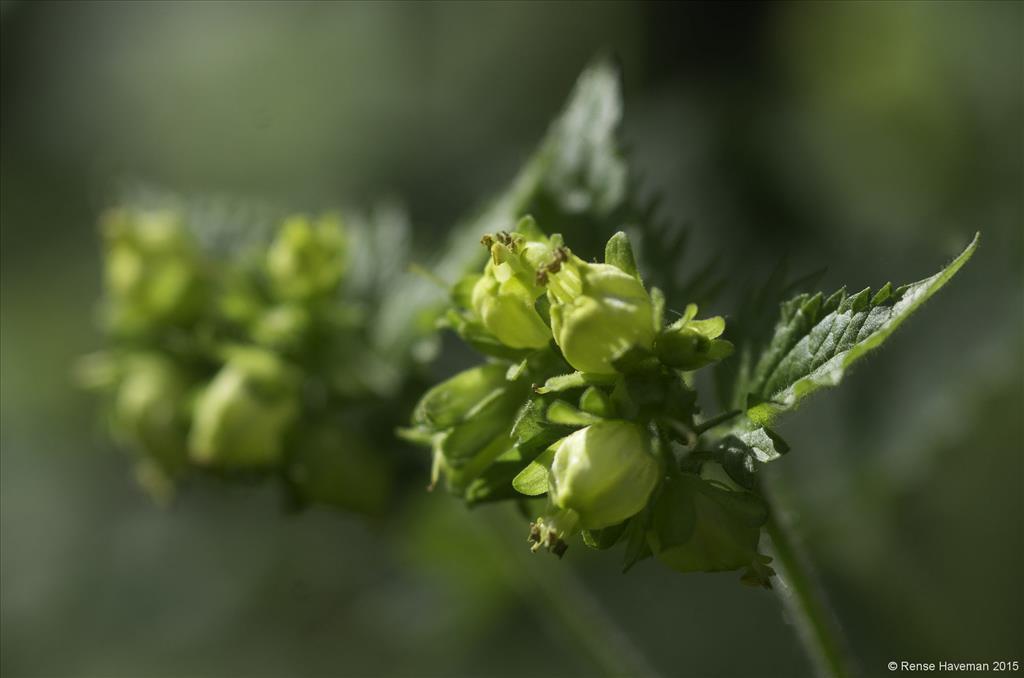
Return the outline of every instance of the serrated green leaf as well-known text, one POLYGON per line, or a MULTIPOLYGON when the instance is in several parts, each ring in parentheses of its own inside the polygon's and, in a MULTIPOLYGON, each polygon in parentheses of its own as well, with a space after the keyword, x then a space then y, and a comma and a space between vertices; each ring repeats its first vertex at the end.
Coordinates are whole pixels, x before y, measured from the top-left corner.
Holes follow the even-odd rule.
POLYGON ((726 410, 744 408, 748 394, 755 362, 763 347, 768 345, 773 334, 773 328, 777 323, 779 305, 795 294, 806 291, 814 287, 826 270, 822 269, 791 279, 788 263, 782 259, 774 269, 769 277, 755 286, 751 286, 743 297, 735 314, 731 315, 728 327, 728 336, 737 349, 735 355, 714 365, 714 375, 720 406, 726 410))
POLYGON ((974 253, 980 238, 977 234, 967 248, 944 269, 932 277, 892 290, 891 285, 886 285, 873 294, 869 288, 849 297, 842 290, 826 299, 821 295, 801 295, 783 304, 774 337, 758 363, 748 392, 761 401, 748 409, 748 417, 757 424, 767 424, 778 414, 796 406, 800 400, 818 389, 837 385, 853 363, 882 344, 903 321, 949 281, 974 253))

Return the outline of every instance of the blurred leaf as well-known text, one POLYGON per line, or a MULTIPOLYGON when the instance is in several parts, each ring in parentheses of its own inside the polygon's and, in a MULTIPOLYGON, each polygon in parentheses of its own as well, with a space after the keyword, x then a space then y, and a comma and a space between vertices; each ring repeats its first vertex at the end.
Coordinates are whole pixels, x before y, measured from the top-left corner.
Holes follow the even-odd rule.
POLYGON ((637 563, 653 555, 647 539, 647 532, 651 519, 651 504, 627 522, 627 526, 623 535, 626 540, 626 546, 623 561, 623 573, 627 572, 637 563))
POLYGON ((790 449, 777 433, 765 428, 758 429, 736 435, 728 435, 719 441, 712 450, 691 455, 687 469, 699 473, 707 479, 707 462, 714 462, 720 465, 722 469, 735 484, 748 490, 754 490, 756 486, 757 463, 765 463, 776 460, 790 449))
MULTIPOLYGON (((543 141, 509 185, 479 211, 455 226, 439 251, 441 255, 427 267, 440 279, 454 281, 481 265, 486 251, 478 245, 479 235, 514 230, 519 219, 526 213, 534 214, 542 225, 549 222, 565 230, 574 218, 582 217, 590 230, 596 231, 594 221, 610 217, 625 201, 627 190, 627 169, 616 138, 623 114, 618 69, 608 60, 599 59, 586 68, 580 76, 565 108, 552 124, 543 141)), ((423 328, 411 322, 410 308, 424 309, 435 308, 435 318, 444 308, 445 294, 408 276, 392 287, 392 294, 383 302, 379 323, 375 330, 378 343, 392 355, 408 355, 395 347, 413 345, 422 339, 423 328)))
POLYGON ((762 500, 752 493, 726 490, 716 486, 694 475, 685 473, 666 482, 654 505, 652 526, 649 532, 651 547, 660 561, 679 572, 733 570, 750 565, 756 558, 761 526, 767 518, 767 510, 762 500))
POLYGON ((586 69, 580 77, 566 109, 552 127, 541 153, 547 159, 541 176, 543 188, 553 196, 563 210, 570 213, 593 212, 599 215, 606 215, 618 207, 625 197, 627 188, 627 168, 618 145, 616 137, 622 117, 622 106, 618 70, 609 62, 601 58, 586 69))
POLYGON ((619 524, 595 530, 584 530, 582 534, 585 544, 590 547, 601 550, 606 550, 616 545, 625 534, 629 521, 627 520, 619 524))

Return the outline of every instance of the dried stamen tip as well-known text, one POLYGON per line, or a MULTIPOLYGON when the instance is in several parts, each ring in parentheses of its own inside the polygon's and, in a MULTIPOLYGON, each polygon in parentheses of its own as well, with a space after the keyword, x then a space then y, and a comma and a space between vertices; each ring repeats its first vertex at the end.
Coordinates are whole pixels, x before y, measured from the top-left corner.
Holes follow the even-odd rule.
POLYGON ((569 546, 557 533, 553 526, 545 525, 543 519, 539 519, 530 525, 530 531, 528 540, 531 544, 531 551, 536 552, 543 547, 561 559, 569 546))
POLYGON ((558 273, 561 269, 563 263, 568 261, 570 253, 568 249, 564 247, 559 247, 553 251, 552 260, 538 269, 536 276, 536 283, 542 286, 547 284, 549 275, 558 273))
POLYGON ((482 237, 480 243, 488 249, 490 249, 494 243, 494 239, 491 235, 487 234, 482 237))

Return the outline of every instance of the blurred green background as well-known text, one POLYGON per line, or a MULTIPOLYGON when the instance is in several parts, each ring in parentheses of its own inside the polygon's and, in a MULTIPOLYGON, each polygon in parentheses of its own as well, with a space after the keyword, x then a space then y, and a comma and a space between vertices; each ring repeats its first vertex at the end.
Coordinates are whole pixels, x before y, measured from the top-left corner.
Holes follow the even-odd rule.
MULTIPOLYGON (((734 288, 762 279, 784 254, 802 271, 828 263, 823 288, 913 281, 933 273, 980 229, 981 249, 963 273, 839 390, 816 397, 781 427, 795 452, 772 468, 866 675, 884 675, 887 660, 1024 660, 1024 416, 1024 117, 1024 3, 643 4, 639 3, 2 3, 1 235, 2 239, 1 672, 6 676, 583 676, 599 674, 602 652, 631 651, 664 676, 795 676, 811 671, 772 594, 741 588, 734 575, 676 575, 648 561, 622 577, 616 558, 574 546, 564 562, 527 553, 524 531, 499 508, 468 511, 444 495, 416 495, 392 518, 374 523, 324 510, 285 515, 271 489, 193 485, 169 511, 153 507, 97 423, 95 404, 69 377, 74 358, 101 345, 93 320, 100 275, 95 216, 137 182, 189 195, 253 198, 298 209, 363 206, 397 195, 409 211, 425 256, 454 221, 507 181, 541 136, 586 62, 602 50, 616 54, 625 72, 626 144, 646 188, 664 193, 667 214, 691 225, 694 244, 687 265, 717 253, 734 288)), ((446 374, 467 357, 449 345, 436 373, 446 374)), ((726 295, 714 312, 728 312, 735 298, 726 295)))

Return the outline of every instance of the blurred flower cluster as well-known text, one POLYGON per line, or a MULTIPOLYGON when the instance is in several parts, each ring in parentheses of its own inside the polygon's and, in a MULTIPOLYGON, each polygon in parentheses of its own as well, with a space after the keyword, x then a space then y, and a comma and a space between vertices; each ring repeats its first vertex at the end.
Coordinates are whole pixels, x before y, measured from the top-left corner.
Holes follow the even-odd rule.
POLYGON ((102 218, 105 294, 99 311, 110 348, 82 359, 78 371, 81 383, 106 395, 109 426, 115 438, 136 455, 139 481, 160 501, 170 499, 176 482, 192 472, 210 473, 231 481, 271 475, 280 479, 296 503, 324 503, 364 512, 378 512, 391 499, 392 465, 345 417, 353 402, 379 395, 379 383, 367 379, 379 362, 367 334, 367 304, 345 290, 351 269, 351 236, 338 215, 290 216, 279 222, 271 234, 224 254, 203 246, 184 210, 125 208, 111 210, 102 218))

